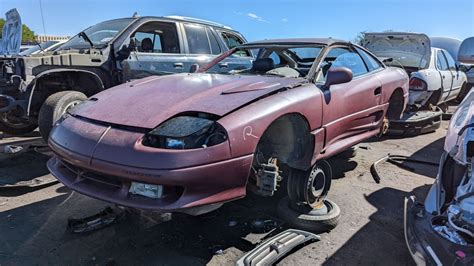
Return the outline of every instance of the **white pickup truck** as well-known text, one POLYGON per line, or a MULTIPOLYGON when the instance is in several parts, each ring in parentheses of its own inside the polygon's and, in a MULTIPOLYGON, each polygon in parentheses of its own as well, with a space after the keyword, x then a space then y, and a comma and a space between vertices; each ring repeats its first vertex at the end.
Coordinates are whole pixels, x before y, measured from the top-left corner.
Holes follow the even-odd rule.
POLYGON ((366 33, 362 43, 362 45, 384 60, 387 65, 402 67, 410 77, 410 86, 409 105, 419 107, 423 107, 436 106, 452 100, 461 100, 465 93, 462 93, 468 88, 466 74, 460 70, 458 64, 446 50, 432 47, 428 36, 423 34, 400 32, 387 32, 383 33, 366 33))

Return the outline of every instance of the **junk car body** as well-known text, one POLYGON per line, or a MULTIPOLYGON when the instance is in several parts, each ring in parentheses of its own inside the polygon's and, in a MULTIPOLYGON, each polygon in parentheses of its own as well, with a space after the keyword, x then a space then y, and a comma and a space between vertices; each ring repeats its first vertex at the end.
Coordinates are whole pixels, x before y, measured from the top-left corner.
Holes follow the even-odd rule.
POLYGON ((195 73, 146 78, 121 85, 95 95, 76 107, 61 119, 50 135, 49 144, 55 155, 48 163, 48 169, 65 185, 81 193, 120 205, 143 209, 199 214, 213 210, 225 202, 245 197, 247 187, 261 195, 271 196, 281 182, 288 182, 290 198, 314 203, 327 191, 330 180, 323 180, 323 185, 309 183, 307 188, 301 184, 303 177, 288 181, 288 176, 306 175, 317 162, 336 154, 366 139, 381 133, 389 116, 400 116, 407 102, 408 92, 408 75, 398 68, 387 67, 363 47, 330 38, 326 39, 303 39, 269 40, 242 45, 223 54, 195 73), (235 54, 248 55, 251 50, 258 51, 251 68, 235 69, 223 74, 215 69, 220 63, 235 54))
MULTIPOLYGON (((219 54, 245 42, 245 38, 239 33, 226 26, 213 22, 191 18, 171 16, 172 17, 135 17, 110 20, 99 23, 84 30, 53 51, 26 57, 10 57, 0 58, 0 131, 14 135, 28 133, 38 127, 46 140, 52 126, 73 101, 82 100, 82 97, 69 97, 69 100, 59 100, 66 92, 78 92, 85 98, 113 86, 132 80, 154 75, 160 75, 172 73, 188 72, 192 64, 207 64, 219 54)), ((221 63, 218 67, 226 71, 240 65, 250 65, 251 56, 241 57, 235 56, 221 63)))
POLYGON ((410 77, 410 87, 409 106, 423 107, 436 106, 455 99, 461 101, 468 89, 466 74, 460 68, 449 52, 443 49, 431 47, 430 38, 424 34, 397 32, 387 32, 385 33, 365 33, 363 42, 363 46, 368 49, 380 58, 385 59, 387 64, 394 66, 398 66, 404 69, 410 77))

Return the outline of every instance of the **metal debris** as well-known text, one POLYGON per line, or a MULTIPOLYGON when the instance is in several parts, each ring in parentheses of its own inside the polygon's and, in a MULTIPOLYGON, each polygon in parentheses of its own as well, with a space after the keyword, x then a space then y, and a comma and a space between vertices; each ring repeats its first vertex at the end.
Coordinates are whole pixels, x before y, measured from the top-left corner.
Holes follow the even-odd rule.
POLYGON ((3 148, 2 152, 6 154, 14 154, 20 152, 24 149, 23 146, 15 145, 5 145, 3 148))
POLYGON ((381 163, 386 162, 388 162, 401 168, 412 172, 415 172, 415 168, 413 168, 404 164, 406 162, 412 163, 423 164, 433 166, 439 166, 439 163, 432 162, 428 161, 413 159, 409 158, 408 156, 398 155, 394 155, 388 154, 388 155, 381 158, 376 161, 371 165, 370 170, 371 173, 373 178, 377 184, 380 183, 381 178, 378 172, 377 166, 381 163))
POLYGON ((71 232, 76 233, 84 233, 89 232, 103 228, 115 222, 124 215, 122 211, 118 212, 114 211, 111 207, 107 207, 101 212, 91 216, 79 219, 68 219, 68 228, 71 232))

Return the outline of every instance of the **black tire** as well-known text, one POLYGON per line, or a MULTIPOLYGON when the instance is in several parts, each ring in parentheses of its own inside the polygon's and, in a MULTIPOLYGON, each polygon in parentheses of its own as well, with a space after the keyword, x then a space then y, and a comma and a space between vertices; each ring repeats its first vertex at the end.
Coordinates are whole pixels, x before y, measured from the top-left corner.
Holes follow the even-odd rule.
POLYGON ((40 109, 38 120, 38 124, 39 130, 44 140, 47 141, 52 128, 57 120, 62 116, 73 103, 83 101, 87 99, 86 95, 80 92, 74 91, 62 91, 53 94, 49 96, 43 104, 40 109))
POLYGON ((288 197, 285 197, 280 200, 278 207, 278 213, 279 217, 285 221, 291 226, 295 228, 317 233, 327 232, 335 228, 338 224, 341 211, 339 207, 333 202, 325 198, 324 204, 327 206, 328 210, 327 214, 315 215, 309 214, 310 208, 308 207, 305 209, 297 211, 292 207, 292 203, 288 197))
POLYGON ((38 126, 35 124, 23 123, 11 124, 2 120, 0 120, 0 132, 2 132, 11 135, 15 135, 15 136, 27 134, 35 130, 38 126))

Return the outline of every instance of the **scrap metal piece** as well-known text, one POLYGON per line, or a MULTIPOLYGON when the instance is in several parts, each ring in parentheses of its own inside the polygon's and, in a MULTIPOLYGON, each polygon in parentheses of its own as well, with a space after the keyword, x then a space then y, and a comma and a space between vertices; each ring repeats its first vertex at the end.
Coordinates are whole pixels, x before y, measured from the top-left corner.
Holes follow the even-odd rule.
POLYGON ((439 163, 432 162, 428 161, 413 159, 410 158, 406 156, 400 155, 393 155, 389 154, 379 159, 372 164, 370 168, 370 172, 373 178, 377 184, 380 183, 381 178, 378 172, 377 166, 381 163, 388 162, 403 169, 413 172, 415 172, 415 169, 411 167, 404 164, 404 162, 408 162, 412 163, 423 164, 433 166, 439 166, 439 163))
POLYGON ((115 222, 123 216, 123 212, 116 213, 111 207, 107 207, 101 212, 91 216, 79 219, 68 219, 68 228, 71 232, 76 233, 84 233, 89 232, 103 228, 115 222))
POLYGON ((269 265, 284 257, 287 254, 296 247, 309 241, 318 241, 321 239, 318 235, 305 231, 293 229, 289 229, 272 237, 259 245, 254 249, 246 254, 236 262, 237 266, 269 265))

